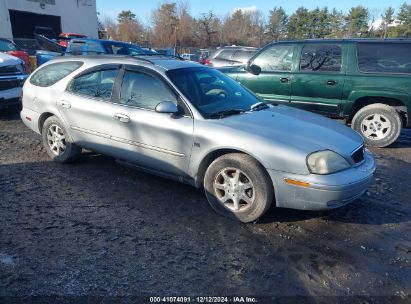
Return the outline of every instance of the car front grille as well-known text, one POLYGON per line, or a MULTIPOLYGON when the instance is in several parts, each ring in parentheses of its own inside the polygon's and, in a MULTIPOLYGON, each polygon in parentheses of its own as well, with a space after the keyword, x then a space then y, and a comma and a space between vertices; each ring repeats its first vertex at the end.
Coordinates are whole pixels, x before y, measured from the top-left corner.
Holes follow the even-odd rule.
POLYGON ((11 79, 13 80, 0 80, 0 91, 6 90, 22 86, 22 82, 19 80, 11 79))
POLYGON ((4 76, 13 75, 21 74, 21 71, 19 71, 16 65, 11 65, 13 66, 6 66, 0 67, 0 76, 4 76))
POLYGON ((364 159, 364 146, 361 146, 361 147, 357 149, 357 150, 353 152, 351 156, 352 156, 352 158, 355 163, 359 163, 363 161, 364 159))

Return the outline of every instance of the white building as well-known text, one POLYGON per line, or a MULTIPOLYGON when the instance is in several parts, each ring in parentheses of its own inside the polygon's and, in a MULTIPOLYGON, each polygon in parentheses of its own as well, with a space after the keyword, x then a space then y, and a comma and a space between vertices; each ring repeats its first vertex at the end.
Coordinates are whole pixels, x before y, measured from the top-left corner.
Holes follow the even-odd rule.
POLYGON ((96 0, 0 0, 0 37, 18 39, 34 39, 33 32, 36 27, 46 27, 50 29, 52 34, 57 36, 62 32, 68 32, 87 35, 92 38, 98 38, 98 24, 96 6, 96 0))

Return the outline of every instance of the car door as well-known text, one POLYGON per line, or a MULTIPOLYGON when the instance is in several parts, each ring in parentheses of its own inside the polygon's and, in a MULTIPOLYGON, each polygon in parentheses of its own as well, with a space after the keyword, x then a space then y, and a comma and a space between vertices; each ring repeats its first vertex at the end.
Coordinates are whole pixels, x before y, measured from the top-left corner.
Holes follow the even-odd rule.
POLYGON ((311 44, 309 43, 302 46, 301 52, 299 66, 294 75, 291 88, 291 106, 327 115, 334 116, 339 114, 345 78, 344 57, 345 50, 341 44, 311 44))
POLYGON ((178 96, 167 83, 162 76, 153 71, 146 68, 130 66, 123 69, 121 83, 115 88, 115 110, 112 114, 110 125, 111 129, 110 133, 119 151, 117 157, 137 164, 143 167, 178 176, 184 176, 187 172, 193 144, 193 120, 187 107, 180 101, 178 96), (163 101, 172 101, 180 107, 180 114, 159 113, 155 111, 156 106, 163 101))
POLYGON ((237 81, 257 94, 268 102, 280 103, 289 105, 291 90, 293 59, 295 46, 291 44, 275 44, 263 50, 249 63, 251 64, 258 65, 261 69, 261 73, 258 75, 254 75, 248 72, 244 69, 238 72, 236 79, 237 81))
POLYGON ((109 142, 113 119, 113 106, 110 102, 115 81, 119 73, 121 65, 101 65, 82 72, 71 81, 66 90, 58 99, 57 104, 62 117, 70 129, 70 133, 76 142, 81 146, 105 153, 112 154, 104 149, 110 146, 109 142))

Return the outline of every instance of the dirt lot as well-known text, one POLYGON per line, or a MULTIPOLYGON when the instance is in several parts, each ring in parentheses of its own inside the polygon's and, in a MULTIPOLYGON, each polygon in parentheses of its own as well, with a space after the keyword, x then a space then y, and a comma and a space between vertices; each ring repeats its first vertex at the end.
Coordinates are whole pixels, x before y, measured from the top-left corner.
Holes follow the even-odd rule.
POLYGON ((330 212, 304 212, 273 208, 258 223, 246 225, 230 221, 215 214, 209 206, 201 190, 122 167, 110 158, 92 153, 85 153, 79 162, 69 165, 62 165, 51 162, 42 147, 39 136, 23 126, 16 111, 3 111, 0 115, 0 296, 64 295, 69 296, 196 295, 219 296, 224 295, 307 296, 398 296, 396 300, 411 302, 411 132, 405 132, 398 143, 392 148, 372 150, 379 162, 375 182, 365 197, 352 204, 330 212))

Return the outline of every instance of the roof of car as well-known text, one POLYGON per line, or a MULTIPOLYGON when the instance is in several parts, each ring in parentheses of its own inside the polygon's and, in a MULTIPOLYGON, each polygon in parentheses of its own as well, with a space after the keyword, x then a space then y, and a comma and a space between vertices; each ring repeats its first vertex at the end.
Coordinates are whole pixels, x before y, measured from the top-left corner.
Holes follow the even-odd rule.
POLYGON ((137 46, 134 44, 122 41, 110 40, 99 39, 89 38, 73 38, 72 41, 84 41, 82 42, 92 41, 104 43, 110 43, 123 44, 137 46))
POLYGON ((156 55, 146 56, 143 55, 139 56, 131 56, 109 55, 92 55, 70 56, 62 56, 52 60, 55 61, 74 61, 93 62, 98 65, 99 64, 107 64, 105 63, 114 64, 137 64, 148 66, 146 65, 154 65, 163 69, 164 70, 168 70, 184 68, 195 67, 204 67, 203 65, 193 62, 170 58, 164 55, 158 54, 160 55, 154 54, 156 55))
POLYGON ((389 38, 381 39, 383 38, 378 39, 374 38, 357 38, 341 39, 329 38, 326 38, 322 39, 313 39, 293 40, 289 40, 275 41, 270 44, 279 43, 308 43, 306 42, 313 43, 354 43, 352 42, 359 43, 357 42, 366 43, 389 42, 402 43, 410 43, 411 39, 403 38, 389 38))

